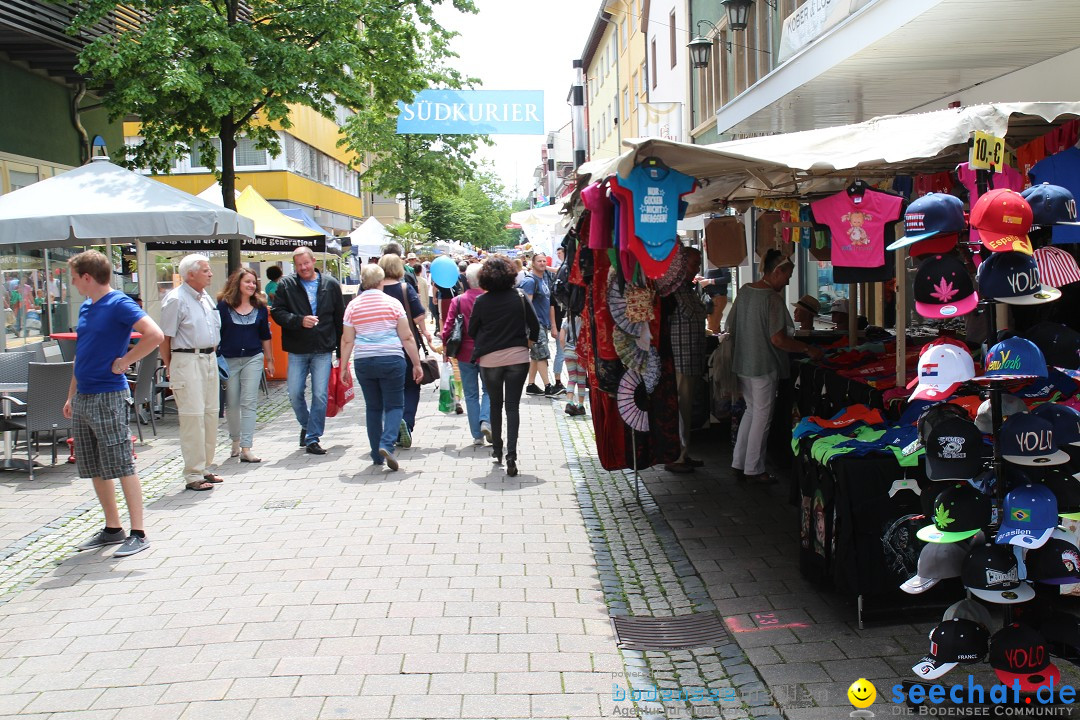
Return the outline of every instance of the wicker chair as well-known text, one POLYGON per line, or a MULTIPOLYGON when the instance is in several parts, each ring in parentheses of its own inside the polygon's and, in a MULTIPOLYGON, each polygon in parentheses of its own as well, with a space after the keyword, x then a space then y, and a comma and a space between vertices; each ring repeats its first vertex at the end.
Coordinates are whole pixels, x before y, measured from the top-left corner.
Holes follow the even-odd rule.
MULTIPOLYGON (((26 443, 28 458, 30 462, 30 480, 34 478, 32 444, 37 445, 37 434, 44 432, 50 433, 52 452, 52 463, 56 465, 56 432, 63 429, 66 437, 73 427, 72 420, 64 417, 63 409, 68 397, 68 392, 73 375, 73 362, 64 363, 29 363, 28 368, 28 391, 24 415, 7 418, 8 424, 27 433, 26 443)), ((16 405, 21 401, 15 400, 16 405)))

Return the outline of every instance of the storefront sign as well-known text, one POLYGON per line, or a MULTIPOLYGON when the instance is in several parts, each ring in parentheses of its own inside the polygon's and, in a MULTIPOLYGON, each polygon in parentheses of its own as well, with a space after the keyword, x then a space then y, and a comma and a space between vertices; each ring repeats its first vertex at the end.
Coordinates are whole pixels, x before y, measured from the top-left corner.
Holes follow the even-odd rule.
POLYGON ((989 170, 993 168, 1000 173, 1005 162, 1005 142, 1003 138, 997 137, 981 131, 975 131, 969 154, 969 162, 972 169, 989 170))
POLYGON ((679 102, 661 102, 659 103, 644 103, 639 106, 638 118, 639 130, 639 137, 659 138, 683 143, 683 104, 679 102))
POLYGON ((785 19, 783 27, 778 57, 779 62, 784 62, 819 37, 851 15, 875 0, 809 0, 785 19))
POLYGON ((411 104, 399 103, 397 134, 501 134, 544 135, 544 91, 490 91, 426 90, 420 92, 411 104))
MULTIPOLYGON (((242 239, 241 244, 241 252, 278 252, 290 254, 298 247, 303 246, 310 247, 313 252, 319 253, 326 252, 326 242, 324 238, 307 238, 302 240, 271 237, 257 237, 253 239, 242 239)), ((228 251, 229 239, 199 239, 197 240, 182 240, 163 242, 146 242, 146 249, 151 251, 181 253, 189 253, 213 251, 228 251)))

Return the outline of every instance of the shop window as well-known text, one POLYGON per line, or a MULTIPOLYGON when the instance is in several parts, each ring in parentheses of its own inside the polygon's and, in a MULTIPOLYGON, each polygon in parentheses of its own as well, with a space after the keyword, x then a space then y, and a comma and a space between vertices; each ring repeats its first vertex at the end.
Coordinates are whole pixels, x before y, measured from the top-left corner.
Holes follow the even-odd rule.
POLYGON ((256 148, 254 141, 246 137, 238 138, 235 154, 235 162, 236 166, 266 166, 268 163, 268 155, 266 150, 256 148))
POLYGON ((629 120, 630 116, 630 93, 629 89, 624 89, 623 94, 623 121, 625 122, 629 120))
POLYGON ((625 18, 620 25, 620 35, 622 47, 622 51, 624 51, 628 45, 628 30, 627 21, 625 18))
MULTIPOLYGON (((205 165, 206 149, 206 141, 200 141, 192 144, 190 156, 190 165, 194 168, 208 168, 209 166, 205 165)), ((218 169, 221 165, 221 146, 220 139, 215 138, 208 143, 213 146, 217 160, 218 169)))

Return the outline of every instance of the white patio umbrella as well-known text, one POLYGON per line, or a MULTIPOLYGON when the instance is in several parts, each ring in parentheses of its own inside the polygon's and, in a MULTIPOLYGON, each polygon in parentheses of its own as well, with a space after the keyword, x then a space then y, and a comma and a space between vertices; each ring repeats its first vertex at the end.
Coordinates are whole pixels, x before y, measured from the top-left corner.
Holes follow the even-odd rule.
POLYGON ((115 165, 104 159, 95 159, 91 163, 7 194, 0 196, 0 247, 17 245, 22 248, 74 246, 107 241, 120 242, 159 240, 196 240, 254 236, 254 225, 251 220, 234 212, 115 165))

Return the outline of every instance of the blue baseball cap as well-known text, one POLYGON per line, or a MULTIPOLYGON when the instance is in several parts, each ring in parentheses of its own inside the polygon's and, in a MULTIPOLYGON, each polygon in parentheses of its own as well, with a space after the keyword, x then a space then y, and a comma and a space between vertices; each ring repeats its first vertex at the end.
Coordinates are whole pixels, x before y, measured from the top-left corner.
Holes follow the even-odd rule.
POLYGON ((888 245, 887 250, 894 250, 940 234, 955 233, 963 231, 967 226, 962 200, 952 195, 941 193, 929 193, 912 202, 905 213, 905 236, 888 245))
POLYGON ((988 382, 998 380, 1014 380, 1038 377, 1046 378, 1048 374, 1046 363, 1042 353, 1036 345, 1030 341, 1019 337, 1011 337, 993 346, 987 356, 984 365, 984 375, 974 378, 975 381, 988 382))
POLYGON ((1069 454, 1060 449, 1055 437, 1053 426, 1050 421, 1030 413, 1015 413, 1003 422, 998 434, 1002 458, 1013 464, 1029 466, 1048 466, 1066 464, 1070 459, 1069 454))
POLYGON ((1014 489, 1006 495, 1003 508, 1003 520, 995 540, 996 544, 1010 544, 1030 549, 1041 547, 1049 540, 1058 524, 1058 509, 1056 497, 1052 491, 1042 485, 1028 484, 1014 489))
POLYGON ((993 253, 993 254, 978 267, 977 280, 980 296, 985 300, 993 300, 1016 305, 1035 305, 1053 301, 1061 298, 1061 290, 1042 284, 1037 263, 1033 256, 1013 251, 993 253))
POLYGON ((1064 187, 1047 183, 1043 183, 1026 188, 1021 194, 1028 202, 1032 209, 1034 225, 1042 226, 1061 225, 1080 225, 1077 221, 1076 201, 1071 191, 1064 187))
POLYGON ((1069 406, 1049 402, 1038 406, 1032 411, 1033 415, 1049 421, 1054 429, 1054 439, 1059 447, 1066 445, 1080 446, 1080 412, 1069 406))

